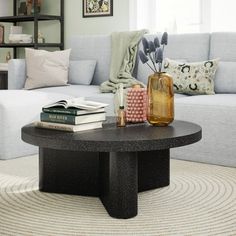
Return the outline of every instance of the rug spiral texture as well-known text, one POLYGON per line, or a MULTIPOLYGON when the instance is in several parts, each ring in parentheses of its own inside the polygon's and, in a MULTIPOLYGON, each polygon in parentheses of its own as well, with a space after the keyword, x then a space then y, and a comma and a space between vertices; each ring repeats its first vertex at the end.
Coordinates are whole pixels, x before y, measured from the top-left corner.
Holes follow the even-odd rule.
POLYGON ((171 163, 171 181, 170 186, 163 188, 145 192, 139 194, 138 201, 138 216, 134 218, 126 220, 120 220, 112 218, 108 215, 99 199, 98 198, 56 194, 43 193, 38 191, 38 177, 33 177, 27 178, 8 175, 0 173, 0 236, 49 236, 104 235, 202 235, 236 235, 236 169, 203 164, 172 160, 171 163))

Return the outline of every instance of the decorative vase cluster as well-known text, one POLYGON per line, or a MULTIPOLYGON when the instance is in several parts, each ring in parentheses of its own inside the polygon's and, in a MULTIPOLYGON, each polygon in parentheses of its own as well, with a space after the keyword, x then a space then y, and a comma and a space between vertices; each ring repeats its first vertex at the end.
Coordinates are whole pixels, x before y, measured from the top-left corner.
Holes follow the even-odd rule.
POLYGON ((158 37, 156 36, 153 41, 149 41, 145 38, 142 39, 143 51, 139 50, 139 56, 142 62, 148 66, 154 72, 148 78, 147 92, 148 96, 147 113, 147 119, 149 123, 155 126, 166 126, 171 123, 174 119, 174 102, 173 81, 171 76, 166 73, 162 71, 163 56, 165 47, 168 43, 168 35, 165 31, 162 36, 160 42, 158 37))

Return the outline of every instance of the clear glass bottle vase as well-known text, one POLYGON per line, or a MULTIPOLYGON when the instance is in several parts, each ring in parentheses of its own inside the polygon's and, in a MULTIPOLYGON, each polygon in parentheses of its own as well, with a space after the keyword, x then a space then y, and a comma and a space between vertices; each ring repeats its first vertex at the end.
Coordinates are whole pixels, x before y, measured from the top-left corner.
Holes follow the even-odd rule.
POLYGON ((171 123, 174 119, 174 98, 173 85, 173 81, 171 76, 164 72, 159 72, 153 74, 148 77, 148 82, 147 91, 148 95, 147 114, 147 119, 149 123, 155 126, 166 126, 171 123))

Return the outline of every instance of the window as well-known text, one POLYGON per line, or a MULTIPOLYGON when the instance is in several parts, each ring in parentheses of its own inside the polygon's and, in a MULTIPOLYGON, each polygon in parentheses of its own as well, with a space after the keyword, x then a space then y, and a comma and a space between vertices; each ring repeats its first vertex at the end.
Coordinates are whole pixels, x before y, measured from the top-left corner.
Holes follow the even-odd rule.
POLYGON ((160 32, 167 31, 170 33, 189 33, 202 32, 225 31, 236 31, 236 14, 234 13, 236 5, 236 1, 234 0, 160 0, 130 0, 131 4, 130 8, 131 10, 131 15, 130 19, 131 23, 131 29, 139 29, 146 28, 150 30, 150 32, 160 32))
POLYGON ((156 23, 160 22, 157 24, 157 28, 160 28, 162 32, 163 31, 168 31, 173 33, 194 32, 199 31, 199 26, 201 22, 200 7, 200 0, 159 0, 156 7, 157 11, 157 16, 156 23))
POLYGON ((211 3, 211 9, 210 18, 211 24, 210 31, 236 31, 236 13, 235 15, 236 1, 234 0, 223 0, 225 1, 219 0, 212 0, 211 3))

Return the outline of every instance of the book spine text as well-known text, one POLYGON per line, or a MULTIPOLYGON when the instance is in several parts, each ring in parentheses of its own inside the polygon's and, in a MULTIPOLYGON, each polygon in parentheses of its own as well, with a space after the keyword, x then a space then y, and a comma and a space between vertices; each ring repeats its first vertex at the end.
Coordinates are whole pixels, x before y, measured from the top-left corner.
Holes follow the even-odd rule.
POLYGON ((41 115, 41 121, 50 122, 60 123, 67 124, 73 124, 74 126, 75 122, 75 117, 71 115, 61 114, 45 113, 42 112, 41 115))

